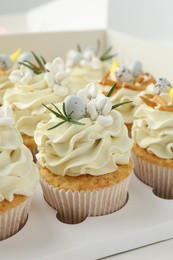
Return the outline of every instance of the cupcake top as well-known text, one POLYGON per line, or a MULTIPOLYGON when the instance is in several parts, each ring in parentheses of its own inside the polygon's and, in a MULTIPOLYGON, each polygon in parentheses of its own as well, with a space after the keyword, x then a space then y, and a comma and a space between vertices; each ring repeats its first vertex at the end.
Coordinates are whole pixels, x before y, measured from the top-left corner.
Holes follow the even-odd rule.
POLYGON ((110 85, 112 86, 116 81, 117 83, 117 89, 122 88, 124 88, 136 91, 141 91, 145 90, 148 85, 152 83, 155 83, 155 80, 151 74, 143 71, 143 66, 141 62, 139 61, 135 61, 128 65, 130 66, 120 66, 117 60, 114 60, 114 61, 111 68, 105 75, 101 81, 102 86, 103 85, 110 85))
POLYGON ((142 148, 146 149, 148 153, 153 154, 160 158, 167 159, 172 159, 173 157, 173 105, 171 95, 173 93, 173 89, 169 81, 165 79, 161 78, 155 83, 155 94, 146 94, 141 97, 144 103, 136 110, 135 115, 135 119, 132 130, 132 135, 135 143, 142 148))
POLYGON ((65 99, 63 104, 56 105, 47 107, 53 114, 52 118, 48 121, 44 121, 39 123, 35 132, 35 142, 37 143, 38 149, 37 159, 41 166, 48 168, 53 174, 62 175, 76 176, 84 174, 96 175, 100 175, 113 172, 117 169, 119 164, 129 164, 130 150, 132 146, 132 141, 128 136, 127 129, 124 124, 123 119, 119 112, 115 110, 112 105, 109 97, 98 93, 98 88, 94 83, 90 83, 85 89, 79 91, 76 96, 69 96, 65 99))
POLYGON ((100 41, 98 41, 97 44, 97 48, 86 48, 82 49, 78 44, 77 46, 77 50, 72 49, 67 52, 66 59, 66 66, 71 68, 72 71, 71 78, 79 82, 82 87, 83 87, 87 84, 92 81, 97 82, 101 81, 100 80, 108 69, 110 65, 107 61, 111 59, 116 55, 110 53, 113 47, 109 47, 103 54, 99 54, 100 52, 100 41))
POLYGON ((46 110, 42 105, 43 102, 45 104, 50 103, 59 102, 63 100, 65 96, 70 93, 70 89, 68 86, 68 81, 70 72, 68 68, 66 70, 64 62, 61 58, 54 59, 52 63, 46 63, 42 57, 37 57, 33 52, 32 54, 35 62, 25 61, 25 60, 20 62, 19 58, 20 67, 18 69, 13 71, 10 75, 10 80, 15 84, 14 88, 7 90, 4 96, 4 103, 9 104, 14 112, 14 117, 15 123, 20 132, 29 136, 33 137, 35 128, 37 123, 42 119, 48 118, 47 108, 46 110))
POLYGON ((21 137, 18 131, 14 126, 12 116, 12 112, 9 107, 4 105, 4 106, 0 107, 0 201, 6 200, 11 201, 13 200, 15 194, 28 196, 32 195, 34 190, 35 186, 39 180, 39 173, 37 168, 33 162, 33 159, 31 153, 28 148, 24 145, 21 137))
POLYGON ((125 106, 122 106, 118 108, 119 111, 122 115, 126 124, 132 124, 134 119, 134 113, 139 105, 143 102, 140 97, 144 92, 149 93, 153 92, 155 79, 148 73, 143 73, 142 63, 138 61, 135 61, 128 66, 130 67, 120 66, 117 60, 114 60, 113 64, 110 70, 101 81, 101 88, 102 92, 106 93, 110 90, 110 86, 116 83, 116 87, 114 92, 112 95, 111 100, 113 104, 120 102, 129 101, 129 100, 134 101, 125 106))

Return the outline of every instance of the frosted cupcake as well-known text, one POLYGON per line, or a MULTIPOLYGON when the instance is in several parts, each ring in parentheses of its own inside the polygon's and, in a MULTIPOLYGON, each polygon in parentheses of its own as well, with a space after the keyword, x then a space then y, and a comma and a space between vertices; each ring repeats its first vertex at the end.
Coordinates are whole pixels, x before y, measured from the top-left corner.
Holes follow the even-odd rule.
POLYGON ((172 89, 171 85, 166 79, 161 78, 157 82, 155 86, 156 94, 152 95, 147 94, 142 97, 144 103, 139 107, 135 113, 135 120, 132 129, 132 134, 134 141, 133 153, 133 157, 135 168, 135 173, 141 181, 152 187, 153 187, 153 191, 157 196, 168 199, 173 199, 173 105, 172 100, 168 92, 172 89))
POLYGON ((155 80, 150 73, 143 72, 143 67, 141 62, 135 61, 128 66, 129 67, 123 66, 119 66, 116 60, 115 60, 110 70, 106 74, 101 81, 102 88, 101 88, 104 93, 106 93, 110 90, 110 86, 116 83, 117 84, 114 92, 111 98, 112 103, 122 102, 131 100, 134 101, 124 106, 117 108, 122 115, 125 123, 129 131, 129 135, 131 136, 131 128, 133 123, 134 117, 134 113, 136 109, 142 102, 140 98, 141 92, 153 92, 155 80))
POLYGON ((58 211, 58 218, 62 221, 68 223, 78 223, 84 220, 88 216, 98 216, 108 214, 116 211, 123 207, 127 200, 128 185, 132 170, 132 163, 130 160, 130 150, 132 146, 132 141, 128 136, 127 129, 124 124, 121 114, 113 108, 109 98, 103 95, 98 93, 98 88, 93 82, 84 89, 78 92, 77 96, 69 96, 65 99, 63 104, 48 108, 53 114, 52 118, 48 121, 44 121, 39 123, 35 132, 35 138, 38 148, 37 158, 40 165, 41 183, 45 200, 52 207, 58 211))
POLYGON ((33 52, 35 63, 31 63, 30 61, 19 62, 20 68, 12 72, 9 77, 11 81, 15 84, 14 88, 10 89, 5 93, 4 98, 4 104, 9 104, 13 111, 14 115, 14 119, 16 126, 22 135, 25 144, 32 152, 34 156, 37 151, 36 145, 33 137, 37 123, 44 119, 48 119, 49 115, 46 108, 42 106, 42 104, 53 103, 63 101, 64 97, 70 93, 70 89, 68 86, 68 80, 70 72, 69 70, 65 68, 64 61, 60 58, 54 59, 52 63, 46 63, 42 57, 38 58, 33 52))
POLYGON ((74 80, 75 84, 78 84, 78 88, 80 89, 86 86, 89 82, 94 82, 99 83, 102 78, 110 66, 110 64, 108 61, 112 59, 115 55, 110 53, 113 47, 109 47, 102 55, 99 55, 100 49, 100 41, 97 42, 97 47, 96 49, 92 48, 85 48, 83 51, 79 45, 78 46, 77 51, 73 49, 69 51, 68 52, 66 56, 66 66, 70 68, 71 70, 71 74, 70 78, 73 83, 74 80))
POLYGON ((37 168, 33 162, 31 153, 27 147, 23 143, 21 136, 16 128, 14 127, 12 119, 12 112, 8 106, 2 106, 0 109, 0 240, 5 239, 13 235, 19 231, 23 227, 26 222, 29 213, 29 209, 31 201, 31 197, 34 191, 34 189, 39 180, 39 173, 37 168))

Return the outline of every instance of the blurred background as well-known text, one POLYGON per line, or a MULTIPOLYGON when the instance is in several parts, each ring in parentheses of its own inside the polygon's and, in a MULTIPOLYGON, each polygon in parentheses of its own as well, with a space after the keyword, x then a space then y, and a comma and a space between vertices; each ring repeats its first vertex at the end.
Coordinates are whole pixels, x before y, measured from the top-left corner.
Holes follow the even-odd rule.
POLYGON ((32 32, 55 31, 81 30, 96 29, 103 29, 107 27, 134 36, 167 46, 173 46, 173 35, 172 31, 173 17, 173 1, 171 0, 123 0, 55 0, 32 0, 28 1, 16 0, 0 0, 0 33, 21 33, 32 32))

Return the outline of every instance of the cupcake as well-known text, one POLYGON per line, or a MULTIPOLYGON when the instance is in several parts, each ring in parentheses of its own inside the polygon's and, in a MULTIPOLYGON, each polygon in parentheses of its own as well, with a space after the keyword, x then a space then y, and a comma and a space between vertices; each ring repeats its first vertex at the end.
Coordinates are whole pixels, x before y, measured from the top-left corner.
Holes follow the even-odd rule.
POLYGON ((23 55, 19 59, 18 63, 21 64, 19 68, 11 73, 9 79, 16 85, 11 89, 7 90, 4 96, 4 104, 9 104, 13 111, 15 124, 17 128, 20 132, 23 138, 25 144, 32 152, 35 160, 35 156, 37 149, 34 139, 34 131, 38 122, 45 119, 49 119, 49 115, 46 108, 42 106, 42 103, 46 104, 49 103, 54 103, 63 101, 64 97, 69 94, 71 90, 68 85, 68 80, 70 71, 65 68, 64 61, 60 58, 54 59, 52 63, 46 63, 42 57, 37 57, 34 53, 30 53, 34 56, 34 61, 28 61, 28 55, 30 54, 24 55, 27 57, 27 61, 25 61, 23 55))
POLYGON ((91 83, 82 90, 78 92, 76 96, 72 95, 65 98, 64 103, 47 107, 53 114, 49 121, 43 121, 38 124, 34 135, 38 148, 37 160, 38 160, 41 177, 41 184, 46 202, 57 211, 59 220, 66 223, 77 223, 82 222, 87 216, 98 216, 108 214, 117 211, 125 205, 127 200, 129 180, 132 172, 132 163, 130 159, 130 152, 132 145, 132 141, 129 137, 121 115, 118 111, 114 110, 109 97, 98 93, 98 87, 93 83, 91 83))
POLYGON ((92 82, 96 82, 96 83, 100 82, 100 81, 110 66, 109 62, 108 61, 112 59, 115 55, 110 53, 113 47, 109 47, 103 54, 99 54, 100 52, 100 41, 98 41, 97 44, 97 48, 84 48, 82 51, 82 48, 78 45, 76 50, 73 49, 68 51, 66 57, 66 66, 70 68, 71 70, 71 74, 70 78, 72 82, 75 82, 75 84, 78 84, 78 88, 84 88, 88 83, 92 82))
POLYGON ((38 169, 33 162, 31 153, 27 147, 23 143, 21 136, 16 128, 14 127, 12 119, 12 112, 8 106, 2 106, 0 109, 0 240, 3 240, 13 235, 19 231, 23 227, 26 222, 28 217, 31 200, 32 195, 35 187, 39 180, 39 174, 38 169))
POLYGON ((152 95, 147 94, 141 97, 144 103, 136 110, 134 123, 132 129, 132 134, 134 141, 134 146, 132 150, 133 157, 136 176, 143 182, 153 188, 153 192, 158 196, 162 198, 169 199, 173 199, 173 105, 172 100, 169 93, 172 89, 171 84, 166 79, 160 78, 155 85, 155 89, 156 93, 152 95))
POLYGON ((141 62, 137 61, 132 62, 128 67, 124 66, 120 66, 115 59, 111 68, 105 75, 101 81, 101 88, 104 93, 106 93, 110 90, 110 86, 116 83, 116 87, 114 92, 111 98, 112 103, 122 102, 132 100, 133 102, 126 105, 118 108, 119 111, 122 115, 129 132, 129 136, 131 136, 131 128, 133 123, 134 117, 134 113, 136 109, 142 102, 140 98, 141 92, 153 92, 155 80, 150 73, 143 72, 143 67, 141 62))

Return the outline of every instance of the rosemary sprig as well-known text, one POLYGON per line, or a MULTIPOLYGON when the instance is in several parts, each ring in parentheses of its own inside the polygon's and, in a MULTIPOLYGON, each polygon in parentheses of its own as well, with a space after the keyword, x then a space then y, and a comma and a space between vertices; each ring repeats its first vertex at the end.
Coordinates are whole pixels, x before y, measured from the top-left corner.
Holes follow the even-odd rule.
MULTIPOLYGON (((132 103, 132 101, 123 101, 125 102, 121 102, 116 104, 112 106, 112 109, 114 109, 125 104, 132 103)), ((110 97, 112 94, 115 88, 116 88, 117 82, 111 87, 111 88, 107 95, 107 97, 110 97)))
POLYGON ((115 89, 117 84, 117 81, 111 88, 107 95, 107 97, 110 97, 115 89))
POLYGON ((47 106, 48 105, 43 104, 41 104, 45 107, 51 112, 58 118, 62 120, 62 121, 52 127, 51 127, 46 130, 51 130, 65 123, 65 122, 69 122, 73 124, 80 125, 85 125, 85 124, 71 118, 71 116, 73 112, 72 110, 68 115, 66 112, 65 105, 64 101, 63 103, 62 112, 55 104, 51 103, 52 105, 55 109, 55 110, 52 109, 47 106))
POLYGON ((44 58, 41 55, 40 58, 33 52, 32 53, 33 55, 37 65, 34 64, 26 60, 22 61, 24 62, 19 62, 20 65, 23 65, 27 67, 32 70, 35 74, 40 74, 44 72, 46 72, 45 66, 46 62, 44 58))
POLYGON ((77 45, 77 50, 78 52, 82 52, 81 46, 78 44, 77 45))

